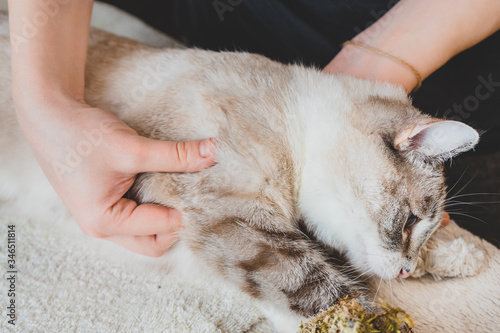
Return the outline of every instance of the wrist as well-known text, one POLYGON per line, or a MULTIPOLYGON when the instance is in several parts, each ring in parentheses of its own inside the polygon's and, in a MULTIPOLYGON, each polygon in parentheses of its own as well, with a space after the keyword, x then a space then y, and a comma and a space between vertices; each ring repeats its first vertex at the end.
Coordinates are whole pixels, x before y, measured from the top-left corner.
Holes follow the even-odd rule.
MULTIPOLYGON (((380 19, 358 35, 353 40, 374 48, 399 59, 411 65, 424 79, 444 64, 457 53, 470 46, 470 41, 464 40, 463 36, 467 35, 457 30, 462 26, 456 22, 471 5, 465 3, 455 4, 450 1, 434 2, 427 0, 417 1, 401 0, 380 19), (445 12, 445 9, 452 10, 457 13, 444 16, 440 13, 445 12)), ((328 72, 342 73, 375 81, 389 82, 403 87, 408 93, 417 85, 418 81, 411 69, 399 62, 356 46, 348 45, 339 53, 324 70, 328 72)))
POLYGON ((372 51, 352 44, 347 44, 339 53, 323 70, 328 73, 338 73, 378 82, 387 82, 402 87, 408 94, 417 87, 419 81, 416 76, 409 67, 399 62, 372 51))
POLYGON ((12 93, 14 104, 17 112, 19 116, 25 114, 38 113, 42 113, 46 115, 51 115, 61 112, 61 110, 68 110, 82 107, 87 105, 81 95, 56 87, 44 84, 36 83, 30 83, 32 84, 20 85, 17 88, 13 83, 12 93))

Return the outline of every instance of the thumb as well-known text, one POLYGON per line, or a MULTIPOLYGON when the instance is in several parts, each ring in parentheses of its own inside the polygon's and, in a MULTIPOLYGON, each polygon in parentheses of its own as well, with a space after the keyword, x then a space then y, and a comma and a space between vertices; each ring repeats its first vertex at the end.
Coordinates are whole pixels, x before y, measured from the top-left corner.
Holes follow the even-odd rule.
POLYGON ((195 172, 212 166, 215 162, 214 156, 215 148, 215 140, 211 139, 187 141, 183 142, 163 141, 140 137, 138 156, 136 162, 133 166, 134 170, 129 170, 134 173, 149 172, 195 172))

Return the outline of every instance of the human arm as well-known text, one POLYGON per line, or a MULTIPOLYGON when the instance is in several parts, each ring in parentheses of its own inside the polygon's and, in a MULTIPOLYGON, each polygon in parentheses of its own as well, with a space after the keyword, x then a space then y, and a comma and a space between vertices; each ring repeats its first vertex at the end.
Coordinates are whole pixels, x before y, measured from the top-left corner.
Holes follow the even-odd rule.
MULTIPOLYGON (((477 1, 459 0, 442 0, 438 1, 428 0, 401 0, 381 18, 368 28, 352 39, 363 43, 406 61, 418 70, 424 79, 444 64, 455 55, 476 44, 500 29, 500 2, 495 0, 481 0, 477 1)), ((417 79, 409 68, 395 61, 354 45, 348 45, 324 68, 325 72, 346 74, 376 81, 388 82, 402 86, 407 92, 411 92, 417 84, 417 79)))
POLYGON ((109 239, 139 253, 155 256, 161 255, 172 243, 175 238, 175 230, 181 226, 181 215, 176 210, 152 204, 137 205, 134 201, 122 198, 133 183, 137 173, 151 171, 193 172, 210 166, 214 163, 210 142, 206 140, 181 143, 157 141, 138 136, 136 132, 111 113, 87 105, 84 100, 84 73, 89 29, 93 0, 60 0, 51 2, 53 7, 47 9, 46 2, 34 0, 9 0, 9 9, 12 51, 12 92, 19 123, 43 171, 84 232, 92 236, 109 239), (102 139, 78 158, 78 162, 67 164, 68 150, 78 151, 78 145, 89 139, 85 134, 100 131, 102 139), (28 32, 27 23, 36 28, 28 32))

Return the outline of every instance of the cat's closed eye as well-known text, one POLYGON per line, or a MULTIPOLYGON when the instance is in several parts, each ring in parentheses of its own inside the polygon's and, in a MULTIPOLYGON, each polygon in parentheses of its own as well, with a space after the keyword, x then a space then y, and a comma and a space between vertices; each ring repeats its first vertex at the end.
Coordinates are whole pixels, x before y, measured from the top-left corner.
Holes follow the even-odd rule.
POLYGON ((412 213, 411 213, 408 218, 406 222, 405 223, 404 228, 405 230, 409 229, 414 225, 420 221, 420 220, 417 216, 412 213))

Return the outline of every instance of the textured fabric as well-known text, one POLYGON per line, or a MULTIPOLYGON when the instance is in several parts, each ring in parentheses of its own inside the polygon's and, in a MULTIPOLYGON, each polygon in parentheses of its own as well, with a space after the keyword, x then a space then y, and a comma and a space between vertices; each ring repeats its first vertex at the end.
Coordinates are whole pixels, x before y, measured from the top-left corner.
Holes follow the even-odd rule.
MULTIPOLYGON (((2 218, 0 222, 0 228, 7 231, 7 225, 16 225, 16 267, 17 271, 16 292, 17 332, 240 332, 248 330, 261 321, 260 313, 252 304, 247 296, 216 283, 202 280, 192 282, 167 274, 167 267, 158 260, 152 260, 120 249, 112 243, 83 236, 79 230, 66 233, 38 221, 2 218)), ((7 298, 2 296, 2 314, 0 325, 0 332, 14 331, 7 321, 7 298)), ((8 281, 2 276, 0 288, 4 296, 9 288, 8 281)), ((6 242, 5 237, 0 244, 0 258, 6 258, 6 242)))
MULTIPOLYGON (((84 236, 71 219, 67 221, 73 228, 62 228, 38 221, 4 217, 0 218, 0 228, 5 231, 10 223, 16 226, 17 257, 16 262, 17 275, 16 290, 17 332, 242 332, 251 331, 272 332, 266 326, 258 309, 253 306, 248 296, 204 276, 193 282, 169 273, 163 259, 151 259, 136 255, 120 248, 112 243, 84 236)), ((429 276, 401 281, 382 282, 378 296, 392 304, 399 306, 415 316, 416 332, 495 332, 500 325, 500 281, 497 276, 500 269, 500 250, 453 224, 439 232, 453 238, 461 237, 483 251, 488 262, 477 276, 465 278, 451 278, 438 281, 429 276)), ((16 331, 7 323, 6 294, 9 285, 7 279, 1 278, 2 304, 0 331, 5 332, 16 331)), ((6 237, 0 244, 0 257, 6 262, 6 237)), ((377 290, 379 281, 374 281, 373 290, 377 290)))

